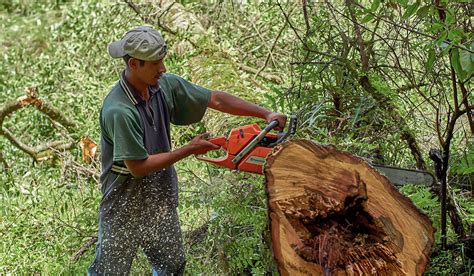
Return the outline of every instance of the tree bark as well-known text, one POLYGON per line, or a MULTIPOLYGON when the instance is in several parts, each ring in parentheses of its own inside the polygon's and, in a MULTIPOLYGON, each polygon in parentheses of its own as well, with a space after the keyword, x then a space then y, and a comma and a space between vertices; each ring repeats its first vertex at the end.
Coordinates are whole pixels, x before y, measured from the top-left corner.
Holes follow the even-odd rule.
POLYGON ((268 157, 265 170, 272 241, 272 248, 281 275, 366 275, 422 275, 425 270, 434 241, 434 230, 428 217, 419 211, 408 198, 399 193, 391 183, 361 159, 337 150, 332 146, 323 146, 307 140, 292 140, 282 144, 268 157))

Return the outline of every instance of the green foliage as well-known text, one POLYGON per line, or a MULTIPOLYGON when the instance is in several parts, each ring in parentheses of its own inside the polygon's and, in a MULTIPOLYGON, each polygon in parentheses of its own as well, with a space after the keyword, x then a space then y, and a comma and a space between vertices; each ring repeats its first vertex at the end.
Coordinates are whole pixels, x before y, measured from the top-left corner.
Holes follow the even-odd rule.
POLYGON ((231 272, 236 273, 249 269, 253 271, 270 272, 271 261, 269 251, 269 244, 265 243, 263 235, 267 228, 266 222, 267 210, 265 207, 266 196, 264 192, 263 180, 250 177, 250 179, 245 179, 229 189, 222 199, 217 199, 214 206, 214 219, 210 231, 217 234, 218 239, 214 242, 224 244, 224 253, 229 262, 229 268, 231 272), (256 185, 250 183, 261 183, 256 185))
MULTIPOLYGON (((188 260, 187 271, 191 274, 196 274, 204 271, 211 274, 217 273, 236 274, 244 272, 251 272, 259 275, 274 271, 272 258, 269 248, 269 239, 265 236, 267 232, 266 215, 267 217, 266 197, 263 185, 263 179, 254 175, 237 173, 232 173, 224 169, 217 169, 211 166, 207 172, 198 169, 202 163, 190 161, 185 164, 179 164, 180 173, 186 171, 186 177, 181 179, 181 195, 180 214, 183 221, 183 228, 189 232, 205 225, 207 229, 207 234, 201 242, 190 247, 187 252, 188 260)), ((196 237, 190 236, 191 241, 196 237)))
MULTIPOLYGON (((458 244, 454 250, 448 251, 441 251, 436 245, 435 248, 439 253, 432 258, 429 266, 426 272, 429 275, 471 275, 472 271, 474 271, 474 262, 465 256, 463 244, 458 244)), ((434 229, 440 229, 440 216, 441 212, 438 200, 434 198, 428 187, 410 185, 406 185, 401 187, 400 191, 413 201, 414 204, 427 215, 433 223, 434 229)), ((472 216, 474 203, 469 197, 462 196, 464 197, 455 197, 461 199, 460 204, 467 209, 471 217, 466 220, 474 223, 472 216)), ((458 239, 450 226, 450 222, 448 218, 448 224, 447 233, 448 243, 455 243, 458 239)), ((441 234, 439 230, 435 232, 435 239, 437 244, 440 244, 441 234)), ((455 193, 460 191, 456 190, 455 193)))
MULTIPOLYGON (((400 190, 403 193, 409 198, 410 198, 417 207, 430 217, 430 219, 433 223, 434 229, 440 229, 440 217, 441 211, 438 199, 433 196, 428 187, 417 186, 411 185, 406 185, 400 188, 400 190)), ((435 238, 438 243, 441 237, 440 230, 435 233, 435 238)), ((456 238, 453 235, 452 231, 447 234, 452 239, 456 238)))
POLYGON ((465 248, 461 245, 453 250, 447 251, 441 251, 436 257, 432 258, 428 268, 426 272, 427 275, 457 275, 468 276, 473 275, 474 271, 474 265, 473 260, 469 259, 465 254, 465 248))
MULTIPOLYGON (((442 22, 432 1, 365 1, 355 7, 355 18, 363 25, 362 36, 369 57, 369 72, 363 72, 353 23, 347 17, 347 7, 341 2, 324 2, 321 6, 307 0, 309 27, 307 31, 301 5, 294 5, 291 1, 278 5, 273 2, 237 5, 231 1, 219 1, 211 5, 197 1, 181 1, 209 28, 197 41, 199 46, 180 53, 172 47, 166 61, 169 70, 206 87, 227 91, 276 111, 299 115, 298 137, 329 143, 357 155, 373 159, 382 157, 384 163, 404 167, 414 167, 414 159, 401 137, 401 122, 392 119, 373 95, 359 84, 359 78, 366 76, 373 88, 394 105, 406 123, 405 127, 417 138, 425 159, 429 148, 439 148, 435 131, 436 111, 445 112, 453 102, 450 60, 457 78, 469 87, 473 69, 474 55, 465 49, 474 49, 472 32, 465 31, 461 23, 466 17, 461 8, 465 1, 441 1, 446 7, 446 20, 442 22), (239 69, 240 64, 283 77, 283 83, 275 84, 253 73, 239 69), (414 34, 400 26, 414 29, 425 34, 414 34), (414 89, 404 89, 411 85, 421 85, 414 89), (437 103, 435 111, 429 101, 437 103)), ((25 87, 37 87, 40 95, 77 123, 81 132, 98 141, 98 116, 101 102, 123 68, 122 60, 111 61, 106 52, 107 44, 121 36, 130 27, 144 23, 126 4, 103 1, 16 1, 0 1, 0 46, 0 106, 22 95, 25 87)), ((80 161, 79 150, 74 150, 42 163, 35 163, 0 135, 0 151, 11 169, 0 171, 0 231, 3 235, 0 245, 0 274, 83 274, 94 257, 94 248, 90 247, 76 263, 69 259, 97 230, 97 209, 101 197, 97 181, 75 165, 80 161)), ((262 177, 232 172, 188 158, 177 164, 180 178, 180 216, 185 239, 188 274, 267 274, 276 272, 269 245, 266 198, 262 177), (201 237, 194 230, 207 229, 201 237)), ((473 222, 473 203, 466 190, 472 184, 474 148, 465 135, 467 127, 457 125, 452 142, 450 168, 450 192, 456 201, 466 224, 473 222)), ((33 145, 63 138, 56 126, 40 112, 27 107, 5 120, 4 126, 33 145)), ((208 112, 204 121, 189 127, 173 127, 174 147, 180 147, 197 134, 208 131, 215 135, 225 135, 235 126, 256 122, 254 118, 241 118, 208 112)), ((429 274, 471 273, 473 265, 459 248, 432 258, 429 274)), ((401 190, 432 219, 435 228, 439 230, 440 204, 425 187, 406 186, 401 190)), ((151 267, 140 251, 132 267, 133 274, 149 274, 151 267)), ((176 34, 163 33, 171 47, 193 36, 189 31, 176 34)), ((140 7, 145 14, 155 14, 156 6, 140 2, 140 7)), ((456 241, 455 233, 449 227, 448 241, 456 241)), ((81 167, 96 172, 100 167, 96 164, 81 167)), ((448 117, 441 114, 441 129, 448 117)))
POLYGON ((460 49, 454 48, 456 49, 452 49, 451 56, 452 64, 454 69, 456 73, 463 82, 467 77, 468 77, 473 74, 474 70, 474 54, 470 53, 466 50, 460 49))
POLYGON ((420 5, 420 1, 416 1, 416 2, 412 4, 407 6, 406 10, 402 17, 403 19, 407 19, 412 16, 416 12, 420 5))
POLYGON ((473 142, 468 142, 464 151, 465 152, 460 152, 453 156, 458 162, 454 162, 452 165, 451 171, 456 174, 464 175, 469 176, 467 175, 472 175, 474 172, 474 147, 473 142))

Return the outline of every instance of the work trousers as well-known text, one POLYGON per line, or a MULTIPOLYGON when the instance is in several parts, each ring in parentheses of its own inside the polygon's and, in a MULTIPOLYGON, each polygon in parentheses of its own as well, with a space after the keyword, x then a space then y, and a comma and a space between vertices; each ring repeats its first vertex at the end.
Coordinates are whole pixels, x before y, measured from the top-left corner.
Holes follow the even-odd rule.
POLYGON ((102 187, 104 195, 100 205, 99 218, 99 233, 95 259, 88 271, 89 275, 128 275, 133 260, 140 245, 153 268, 153 275, 181 275, 184 271, 185 258, 177 209, 177 181, 175 169, 171 167, 152 174, 143 178, 134 178, 111 174, 115 181, 110 181, 108 187, 102 187))

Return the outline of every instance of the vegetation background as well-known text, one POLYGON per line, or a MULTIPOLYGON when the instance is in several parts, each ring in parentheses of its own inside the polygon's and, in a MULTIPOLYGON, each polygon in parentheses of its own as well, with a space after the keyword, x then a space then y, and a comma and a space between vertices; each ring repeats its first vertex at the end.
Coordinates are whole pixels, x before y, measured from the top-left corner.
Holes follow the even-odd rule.
MULTIPOLYGON (((297 115, 300 123, 297 137, 334 144, 339 148, 383 164, 434 171, 434 162, 428 157, 431 149, 438 150, 445 165, 440 169, 439 182, 447 184, 449 213, 448 224, 448 251, 435 247, 427 274, 472 275, 474 268, 465 241, 474 222, 473 190, 474 162, 472 78, 474 69, 474 51, 472 18, 473 4, 468 0, 280 1, 56 1, 0 0, 0 213, 0 274, 83 274, 94 257, 94 239, 97 229, 97 211, 101 196, 97 176, 100 170, 97 157, 92 163, 84 163, 78 139, 85 136, 99 142, 98 116, 102 100, 116 81, 123 67, 122 61, 109 58, 106 50, 107 44, 121 37, 126 30, 137 25, 148 24, 161 30, 171 48, 165 62, 169 70, 203 86, 223 90, 282 113, 297 115), (74 128, 65 128, 31 105, 6 116, 5 108, 25 93, 25 88, 34 88, 42 99, 58 109, 64 117, 76 123, 74 128), (70 150, 50 149, 35 157, 23 152, 11 137, 31 146, 42 145, 59 140, 73 143, 70 150)), ((176 164, 180 180, 180 212, 187 254, 187 274, 263 274, 277 272, 269 246, 266 199, 262 176, 233 172, 202 163, 191 157, 176 164)), ((223 136, 233 127, 256 121, 251 118, 237 118, 209 111, 203 122, 187 127, 173 127, 174 147, 178 147, 203 130, 223 136)), ((436 229, 437 244, 441 242, 439 187, 422 187, 410 185, 400 189, 430 216, 436 229)), ((152 270, 140 251, 132 267, 132 273, 145 274, 152 270)))

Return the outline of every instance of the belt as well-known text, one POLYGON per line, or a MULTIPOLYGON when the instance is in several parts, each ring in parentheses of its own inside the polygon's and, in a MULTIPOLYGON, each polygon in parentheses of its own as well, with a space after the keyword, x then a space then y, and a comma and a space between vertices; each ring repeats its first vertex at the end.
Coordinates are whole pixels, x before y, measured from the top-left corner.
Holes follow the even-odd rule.
POLYGON ((131 173, 128 169, 127 167, 121 166, 114 164, 113 166, 112 164, 111 171, 112 171, 118 174, 126 175, 130 175, 131 173))

